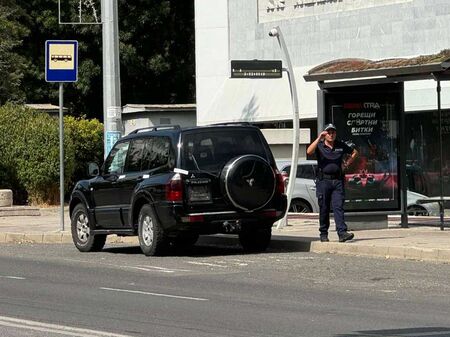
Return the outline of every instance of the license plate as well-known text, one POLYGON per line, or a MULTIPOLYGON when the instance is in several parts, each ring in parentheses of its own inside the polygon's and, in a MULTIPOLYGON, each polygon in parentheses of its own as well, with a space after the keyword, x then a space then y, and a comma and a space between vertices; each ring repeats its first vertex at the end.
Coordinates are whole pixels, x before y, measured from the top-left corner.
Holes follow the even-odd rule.
POLYGON ((210 189, 208 185, 201 185, 199 186, 189 186, 188 191, 188 200, 193 202, 197 202, 201 201, 205 202, 207 201, 211 201, 211 193, 210 189))

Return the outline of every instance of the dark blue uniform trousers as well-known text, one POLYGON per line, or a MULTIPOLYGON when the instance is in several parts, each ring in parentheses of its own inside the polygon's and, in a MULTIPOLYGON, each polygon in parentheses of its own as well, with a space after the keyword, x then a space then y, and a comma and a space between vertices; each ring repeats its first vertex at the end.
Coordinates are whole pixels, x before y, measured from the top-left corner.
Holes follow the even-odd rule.
POLYGON ((344 211, 343 207, 345 198, 343 181, 339 179, 324 179, 316 181, 316 193, 320 210, 320 236, 327 236, 330 223, 330 216, 331 206, 332 206, 337 233, 340 235, 347 231, 347 226, 344 220, 344 211))

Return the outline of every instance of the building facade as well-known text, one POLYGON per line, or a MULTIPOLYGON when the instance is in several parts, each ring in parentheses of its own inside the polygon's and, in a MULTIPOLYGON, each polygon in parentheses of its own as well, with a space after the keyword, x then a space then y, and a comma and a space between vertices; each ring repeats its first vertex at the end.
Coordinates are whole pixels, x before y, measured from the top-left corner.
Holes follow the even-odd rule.
POLYGON ((181 127, 188 127, 196 125, 196 108, 195 104, 128 104, 123 107, 122 116, 124 127, 124 134, 126 135, 137 129, 149 127, 156 125, 178 125, 181 127))
MULTIPOLYGON (((318 133, 313 124, 317 117, 317 83, 304 81, 303 76, 313 67, 333 60, 345 58, 359 58, 376 60, 434 54, 450 46, 450 1, 446 0, 209 0, 195 0, 197 108, 197 121, 198 125, 229 121, 248 121, 257 123, 288 121, 293 117, 287 77, 267 80, 230 79, 230 60, 270 60, 284 59, 276 39, 267 35, 272 28, 278 26, 283 33, 294 69, 298 92, 301 128, 307 126, 311 129, 311 139, 318 133)), ((431 195, 436 194, 435 172, 440 165, 446 167, 444 171, 447 181, 450 173, 450 155, 446 155, 443 163, 437 163, 436 140, 436 83, 431 80, 405 82, 404 110, 409 114, 407 129, 412 131, 409 142, 408 163, 420 167, 420 175, 425 177, 427 187, 419 191, 431 195)), ((443 137, 450 135, 450 84, 442 81, 443 137)))

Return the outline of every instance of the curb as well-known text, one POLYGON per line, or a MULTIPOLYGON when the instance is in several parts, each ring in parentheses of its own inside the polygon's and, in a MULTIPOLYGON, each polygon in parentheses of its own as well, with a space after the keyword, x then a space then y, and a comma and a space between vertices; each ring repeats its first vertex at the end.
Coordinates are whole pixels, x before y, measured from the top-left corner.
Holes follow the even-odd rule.
POLYGON ((41 216, 41 213, 39 208, 27 206, 2 206, 4 207, 0 207, 0 217, 21 216, 41 216))
MULTIPOLYGON (((67 231, 64 232, 56 231, 55 232, 33 233, 16 233, 8 232, 0 233, 0 243, 19 244, 62 244, 73 243, 71 233, 67 231)), ((121 243, 125 243, 134 244, 138 245, 138 241, 137 237, 121 237, 114 235, 109 235, 107 238, 107 243, 112 244, 121 243)))
MULTIPOLYGON (((317 241, 300 237, 279 235, 274 234, 270 246, 273 249, 298 252, 324 253, 346 255, 376 257, 381 258, 426 261, 450 263, 450 250, 442 249, 435 249, 412 247, 390 246, 379 246, 355 244, 351 242, 344 243, 334 242, 328 242, 324 243, 317 241)), ((226 245, 239 246, 239 242, 237 238, 230 235, 215 235, 211 236, 205 236, 200 238, 198 243, 214 245, 226 245)))
MULTIPOLYGON (((450 263, 450 249, 436 249, 413 247, 363 245, 350 242, 346 243, 330 242, 323 243, 319 241, 299 237, 274 234, 270 245, 272 249, 288 251, 299 252, 326 253, 333 254, 376 257, 390 259, 398 259, 428 261, 446 263, 450 263)), ((67 244, 72 243, 71 233, 67 231, 63 232, 27 233, 0 233, 0 243, 17 244, 67 244)), ((198 243, 205 245, 216 245, 239 246, 238 236, 219 234, 209 236, 201 236, 198 243)), ((109 235, 107 238, 107 244, 115 244, 122 243, 134 245, 139 245, 137 237, 121 237, 114 235, 109 235)))

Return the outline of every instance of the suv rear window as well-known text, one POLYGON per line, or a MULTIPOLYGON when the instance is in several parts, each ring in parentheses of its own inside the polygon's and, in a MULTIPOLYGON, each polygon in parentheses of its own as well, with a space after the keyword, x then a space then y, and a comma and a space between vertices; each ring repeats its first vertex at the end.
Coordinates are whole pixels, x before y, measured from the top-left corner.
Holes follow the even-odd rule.
POLYGON ((260 156, 269 162, 268 155, 257 131, 252 129, 242 129, 236 130, 222 129, 224 130, 212 129, 214 130, 191 133, 185 133, 182 140, 183 146, 182 148, 181 161, 182 168, 188 170, 206 170, 214 172, 219 172, 230 159, 245 154, 254 154, 260 156))

